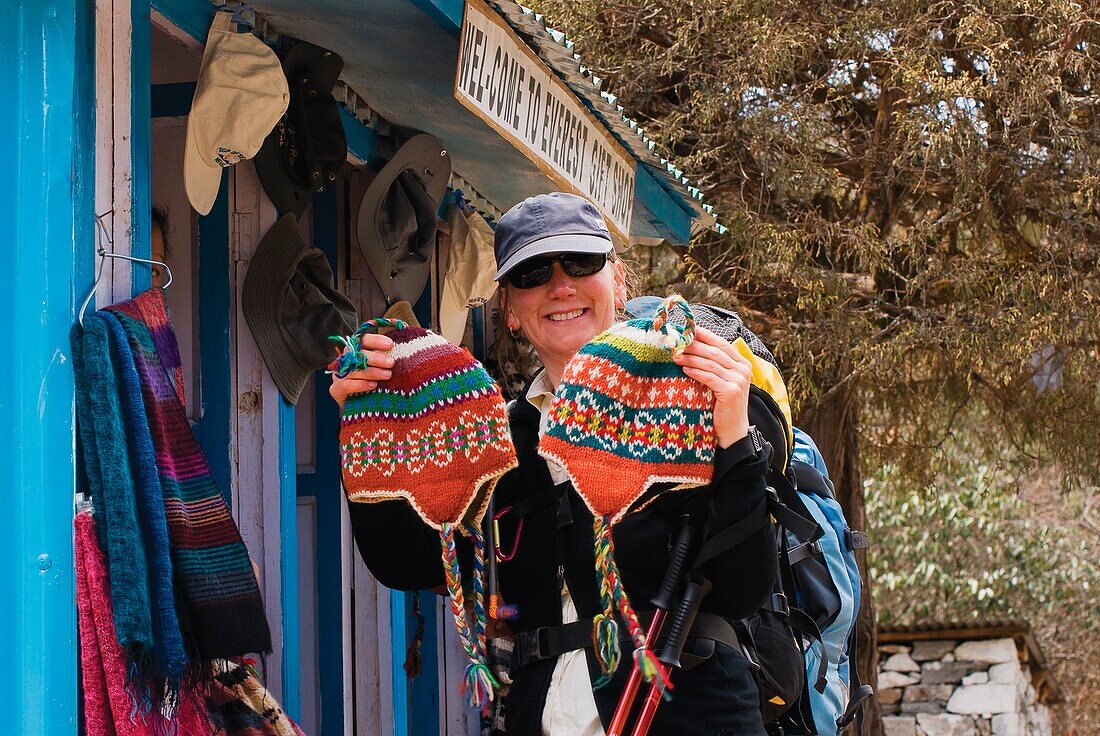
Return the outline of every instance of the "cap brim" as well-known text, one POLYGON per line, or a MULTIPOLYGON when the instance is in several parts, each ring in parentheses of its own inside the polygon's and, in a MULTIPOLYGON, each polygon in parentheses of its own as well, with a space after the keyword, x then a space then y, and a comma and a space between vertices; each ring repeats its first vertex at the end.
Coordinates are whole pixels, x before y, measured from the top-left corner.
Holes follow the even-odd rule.
POLYGON ((193 208, 201 215, 209 214, 220 188, 222 171, 220 167, 208 165, 203 159, 193 136, 192 123, 189 116, 187 126, 184 159, 184 175, 185 189, 193 208))
POLYGON ((514 268, 523 262, 534 257, 555 253, 571 252, 576 253, 599 253, 606 254, 612 252, 614 243, 609 239, 588 234, 560 234, 546 237, 523 246, 510 256, 504 263, 500 265, 493 280, 500 281, 514 268))

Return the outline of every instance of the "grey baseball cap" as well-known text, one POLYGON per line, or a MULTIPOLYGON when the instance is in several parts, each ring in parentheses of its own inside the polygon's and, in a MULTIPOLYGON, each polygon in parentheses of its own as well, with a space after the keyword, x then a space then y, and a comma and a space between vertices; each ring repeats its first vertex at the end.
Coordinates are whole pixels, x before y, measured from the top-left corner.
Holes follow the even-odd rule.
POLYGON ((498 221, 494 237, 494 248, 497 267, 496 280, 504 278, 510 270, 524 261, 545 254, 566 252, 581 253, 610 253, 614 248, 607 225, 598 209, 587 199, 573 194, 557 192, 529 197, 511 208, 498 221))

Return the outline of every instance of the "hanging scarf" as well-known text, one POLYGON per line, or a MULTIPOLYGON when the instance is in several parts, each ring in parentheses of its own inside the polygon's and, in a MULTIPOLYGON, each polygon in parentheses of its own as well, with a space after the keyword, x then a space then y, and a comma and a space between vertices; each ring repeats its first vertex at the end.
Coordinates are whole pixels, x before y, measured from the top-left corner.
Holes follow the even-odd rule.
POLYGON ((174 570, 180 585, 180 596, 189 614, 189 632, 201 659, 226 658, 253 652, 271 652, 271 639, 262 601, 244 543, 190 427, 181 398, 182 386, 174 369, 180 357, 161 291, 155 287, 128 301, 109 307, 117 316, 128 337, 142 385, 146 413, 154 445, 167 516, 174 570))
POLYGON ((154 642, 153 655, 153 674, 160 680, 164 680, 169 699, 177 691, 187 663, 183 640, 176 611, 169 533, 166 519, 163 492, 157 470, 156 457, 142 395, 142 387, 127 336, 115 314, 100 311, 110 332, 111 347, 117 361, 121 402, 133 464, 136 500, 150 576, 150 593, 154 642))
POLYGON ((155 727, 150 723, 161 719, 157 713, 139 705, 128 685, 126 656, 116 636, 112 611, 112 596, 106 560, 96 538, 95 523, 88 513, 80 513, 74 519, 74 543, 76 575, 78 634, 80 645, 81 679, 84 703, 85 733, 89 736, 152 736, 171 732, 173 725, 179 734, 215 734, 204 711, 202 697, 197 694, 182 698, 173 724, 158 722, 155 727))
POLYGON ((84 326, 75 325, 71 337, 73 352, 79 432, 89 487, 96 506, 96 528, 107 555, 110 576, 115 628, 120 643, 139 667, 149 663, 154 643, 150 607, 148 568, 138 520, 130 460, 106 318, 97 313, 85 316, 84 326))

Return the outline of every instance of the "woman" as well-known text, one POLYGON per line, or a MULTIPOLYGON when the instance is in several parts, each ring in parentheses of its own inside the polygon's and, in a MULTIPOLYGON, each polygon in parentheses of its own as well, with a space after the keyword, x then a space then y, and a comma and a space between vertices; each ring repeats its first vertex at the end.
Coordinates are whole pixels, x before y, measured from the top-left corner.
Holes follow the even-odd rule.
MULTIPOLYGON (((531 197, 512 208, 499 220, 494 239, 503 321, 512 334, 521 333, 534 346, 543 367, 510 410, 510 420, 520 465, 500 480, 493 499, 501 521, 499 543, 507 559, 499 564, 500 593, 519 613, 510 625, 517 638, 505 711, 509 736, 602 736, 631 667, 627 656, 608 686, 592 691, 600 672, 591 646, 591 620, 600 610, 593 555, 592 516, 560 467, 551 466, 537 454, 537 442, 546 425, 549 405, 566 363, 585 343, 612 325, 627 299, 623 265, 615 259, 608 229, 597 209, 582 197, 560 193, 531 197)), ((766 523, 739 544, 716 557, 704 569, 714 586, 685 650, 685 669, 673 673, 675 693, 658 711, 650 734, 763 734, 757 692, 746 660, 723 633, 721 617, 742 618, 756 611, 770 592, 776 569, 776 548, 766 523)), ((687 375, 711 389, 715 397, 714 424, 718 448, 709 504, 709 527, 713 533, 741 521, 762 500, 767 453, 755 450, 750 439, 748 413, 750 366, 726 341, 701 328, 694 341, 676 361, 687 375)), ((402 500, 369 505, 350 504, 353 531, 368 567, 385 586, 408 590, 442 586, 438 534, 426 527, 402 500)), ((701 490, 685 490, 660 495, 652 504, 615 525, 616 557, 627 593, 642 616, 662 581, 682 514, 691 511, 701 490)), ((371 368, 334 380, 330 392, 340 406, 350 394, 372 390, 390 377, 392 342, 383 335, 365 335, 361 341, 371 368)))

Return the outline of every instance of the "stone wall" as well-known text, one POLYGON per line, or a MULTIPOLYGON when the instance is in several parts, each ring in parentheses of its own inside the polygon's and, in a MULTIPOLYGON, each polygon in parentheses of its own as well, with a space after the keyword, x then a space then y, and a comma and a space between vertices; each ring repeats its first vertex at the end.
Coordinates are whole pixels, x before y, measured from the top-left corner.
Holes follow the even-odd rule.
POLYGON ((1014 639, 1000 639, 961 641, 941 640, 915 641, 911 645, 887 644, 880 647, 878 697, 883 709, 886 736, 1050 736, 1051 728, 1047 706, 1039 702, 1026 664, 1021 664, 1014 639))

